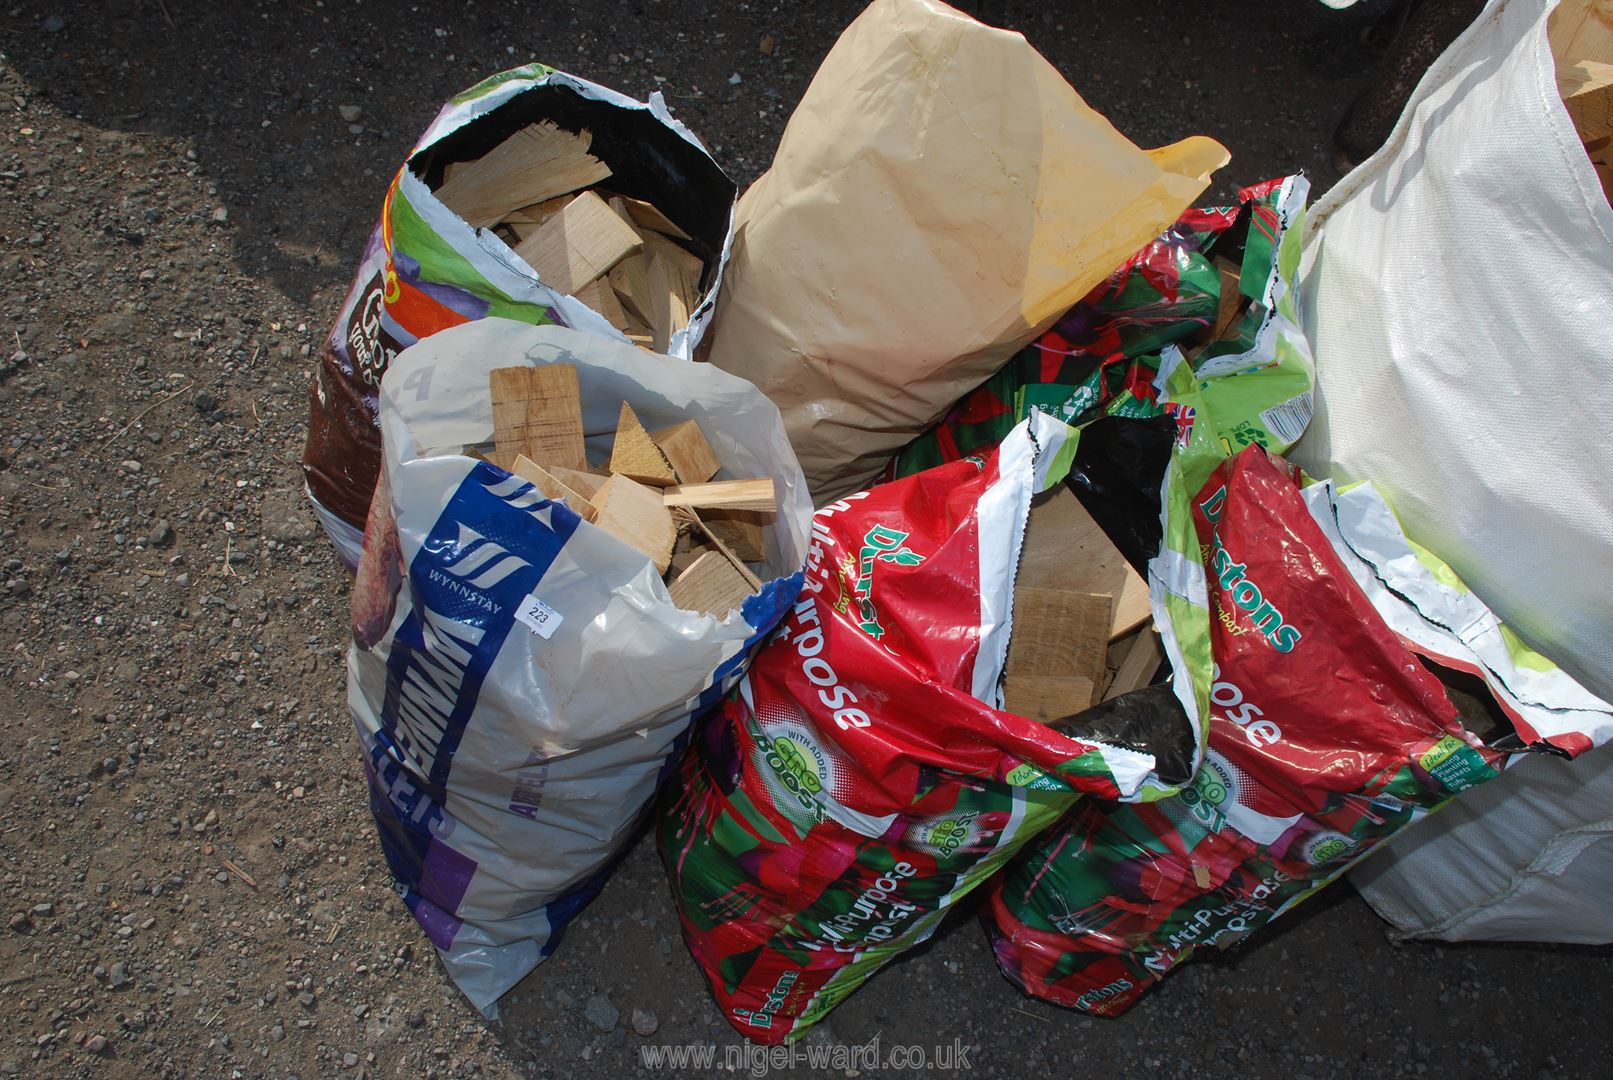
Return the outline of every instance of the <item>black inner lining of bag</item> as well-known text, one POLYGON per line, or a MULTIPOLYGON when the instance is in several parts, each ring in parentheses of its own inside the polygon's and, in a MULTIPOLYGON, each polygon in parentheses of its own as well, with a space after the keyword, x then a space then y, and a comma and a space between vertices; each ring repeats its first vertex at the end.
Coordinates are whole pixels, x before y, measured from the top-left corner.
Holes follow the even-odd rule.
POLYGON ((592 134, 591 153, 610 167, 613 175, 599 185, 603 189, 651 203, 693 239, 687 245, 708 264, 705 287, 727 235, 737 187, 710 157, 675 133, 645 109, 624 109, 610 103, 583 97, 567 86, 544 85, 522 92, 494 110, 451 133, 411 158, 409 168, 434 191, 440 185, 446 164, 476 160, 529 124, 547 120, 572 133, 587 129, 592 134))
POLYGON ((1419 654, 1415 658, 1442 683, 1450 700, 1457 710, 1464 726, 1487 746, 1498 751, 1512 753, 1533 749, 1567 757, 1567 753, 1545 743, 1531 748, 1520 738, 1513 723, 1496 700, 1488 685, 1478 675, 1448 667, 1419 654))
MULTIPOLYGON (((1186 784, 1192 778, 1193 743, 1192 726, 1170 683, 1166 681, 1154 684, 1096 705, 1074 716, 1053 722, 1049 726, 1068 736, 1152 754, 1156 762, 1155 771, 1163 782, 1174 785, 1186 784)), ((1161 669, 1168 671, 1168 663, 1162 662, 1161 669)))
POLYGON ((1162 544, 1160 493, 1176 429, 1174 418, 1164 416, 1142 419, 1111 416, 1100 418, 1082 428, 1073 464, 1065 482, 1094 521, 1138 573, 1147 578, 1147 565, 1162 544))

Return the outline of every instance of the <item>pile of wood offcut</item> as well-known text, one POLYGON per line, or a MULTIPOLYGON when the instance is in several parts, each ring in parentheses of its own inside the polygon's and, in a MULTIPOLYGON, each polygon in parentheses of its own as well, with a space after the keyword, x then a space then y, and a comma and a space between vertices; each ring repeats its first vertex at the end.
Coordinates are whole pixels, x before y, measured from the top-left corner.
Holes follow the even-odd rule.
POLYGON ((766 560, 764 529, 778 509, 772 477, 717 479, 722 467, 700 427, 690 419, 653 431, 647 430, 629 403, 622 402, 609 460, 596 469, 585 450, 577 368, 569 364, 494 369, 489 377, 495 441, 492 450, 466 449, 534 485, 546 498, 563 503, 579 516, 644 554, 666 580, 671 598, 680 608, 724 617, 762 586, 750 564, 766 560))
POLYGON ((674 333, 685 328, 701 295, 704 261, 686 246, 691 237, 651 204, 596 187, 611 178, 611 169, 590 153, 591 135, 587 130, 572 134, 547 121, 527 126, 477 160, 448 164, 436 193, 437 199, 474 228, 492 228, 537 274, 540 281, 553 290, 580 300, 641 347, 664 354, 674 333))
POLYGON ((1062 486, 1031 510, 1014 594, 1012 626, 1004 679, 1005 709, 1044 723, 1052 723, 1148 685, 1164 658, 1158 634, 1152 627, 1147 585, 1068 488, 1062 486))

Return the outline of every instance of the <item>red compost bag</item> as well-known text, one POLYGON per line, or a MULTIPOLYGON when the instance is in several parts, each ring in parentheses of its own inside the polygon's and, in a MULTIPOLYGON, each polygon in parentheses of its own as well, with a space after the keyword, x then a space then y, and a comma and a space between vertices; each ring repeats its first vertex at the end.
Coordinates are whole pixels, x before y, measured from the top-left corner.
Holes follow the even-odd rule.
POLYGON ((1209 597, 1214 678, 1205 759, 1191 787, 1149 804, 1123 805, 1087 800, 1016 859, 993 885, 984 919, 1000 965, 1009 978, 1032 995, 1092 1013, 1117 1015, 1200 945, 1231 946, 1323 886, 1373 847, 1459 792, 1496 775, 1503 757, 1469 731, 1443 685, 1385 622, 1307 508, 1292 467, 1254 446, 1219 466, 1192 504, 1209 597))
POLYGON ((689 946, 729 1022, 752 1040, 774 1044, 800 1035, 889 959, 928 937, 947 910, 1085 792, 1111 798, 1134 794, 1155 768, 1152 754, 1077 739, 998 708, 1014 575, 1032 493, 1059 481, 1069 464, 1073 430, 1040 412, 1014 429, 992 455, 944 465, 826 506, 814 517, 804 594, 695 744, 664 804, 658 837, 689 946))

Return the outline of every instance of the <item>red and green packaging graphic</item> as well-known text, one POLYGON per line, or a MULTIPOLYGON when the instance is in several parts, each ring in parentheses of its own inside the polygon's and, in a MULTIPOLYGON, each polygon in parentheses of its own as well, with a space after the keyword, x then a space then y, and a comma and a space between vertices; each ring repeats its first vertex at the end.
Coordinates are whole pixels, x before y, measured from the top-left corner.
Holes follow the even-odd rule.
POLYGON ((1308 509, 1292 469, 1257 446, 1218 466, 1191 504, 1208 595, 1212 673, 1209 728, 1203 763, 1191 785, 1173 796, 1140 806, 1086 801, 1012 862, 994 884, 984 918, 1000 965, 1009 978, 1033 995, 1092 1013, 1117 1015, 1199 946, 1228 947, 1324 886, 1364 853, 1456 794, 1496 775, 1504 757, 1466 730, 1444 687, 1378 613, 1308 509))
POLYGON ((1029 838, 1053 823, 1083 792, 1111 799, 1136 793, 1153 772, 1152 755, 1076 739, 996 707, 1008 635, 1013 578, 1031 494, 1061 480, 1074 450, 1074 431, 1040 413, 1011 433, 994 454, 933 469, 826 506, 815 517, 804 593, 738 687, 699 735, 664 803, 658 838, 689 945, 729 1022, 755 1042, 776 1043, 799 1036, 888 960, 928 937, 949 907, 986 879, 1029 838))
POLYGON ((1165 350, 1173 345, 1185 348, 1215 331, 1221 311, 1243 311, 1194 354, 1194 368, 1228 355, 1243 359, 1255 350, 1271 318, 1279 241, 1304 200, 1306 187, 1301 176, 1271 180, 1239 191, 1239 205, 1187 210, 1171 228, 1142 248, 977 389, 962 398, 935 427, 913 441, 892 462, 890 476, 903 476, 991 448, 1035 406, 1076 427, 1107 415, 1139 418, 1161 415, 1164 406, 1155 383, 1165 350), (1235 280, 1222 269, 1237 269, 1235 280))

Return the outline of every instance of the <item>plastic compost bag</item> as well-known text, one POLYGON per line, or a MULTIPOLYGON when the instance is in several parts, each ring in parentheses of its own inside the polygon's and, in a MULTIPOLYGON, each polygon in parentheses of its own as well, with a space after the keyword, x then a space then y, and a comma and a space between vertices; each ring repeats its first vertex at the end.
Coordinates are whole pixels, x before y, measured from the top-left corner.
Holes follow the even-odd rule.
MULTIPOLYGON (((1141 248, 979 387, 964 396, 935 427, 910 443, 893 461, 888 475, 901 477, 990 448, 1036 406, 1077 427, 1104 417, 1147 418, 1164 414, 1155 383, 1167 346, 1190 351, 1194 368, 1226 355, 1248 355, 1269 320, 1273 278, 1278 274, 1277 247, 1294 211, 1304 203, 1307 181, 1297 176, 1269 181, 1240 190, 1238 206, 1186 210, 1172 227, 1141 248)), ((1300 414, 1286 434, 1296 438, 1307 417, 1300 414)))
POLYGON ((398 888, 459 987, 484 1012, 554 948, 563 925, 598 889, 607 863, 627 836, 686 732, 690 714, 716 702, 742 671, 750 649, 792 603, 800 588, 811 506, 775 407, 747 383, 709 366, 662 357, 575 331, 492 319, 442 331, 397 355, 380 387, 384 473, 370 520, 354 595, 355 643, 349 654, 349 702, 363 748, 380 841, 398 888), (459 451, 492 438, 488 375, 494 367, 549 363, 577 365, 589 456, 603 457, 624 399, 652 427, 697 420, 722 465, 739 476, 771 476, 781 496, 761 589, 725 618, 677 609, 649 559, 500 468, 459 451))
POLYGON ((1438 559, 1405 538, 1391 510, 1370 484, 1341 492, 1326 482, 1300 491, 1296 471, 1253 447, 1219 466, 1191 503, 1209 598, 1213 680, 1207 754, 1191 788, 1146 806, 1086 803, 1017 857, 993 887, 985 919, 1001 968, 1032 995, 1096 1014, 1117 1015, 1200 945, 1231 946, 1317 891, 1378 844, 1457 794, 1498 774, 1506 748, 1539 747, 1572 753, 1585 738, 1613 733, 1613 710, 1511 635, 1438 559), (1457 683, 1465 672, 1478 694, 1495 702, 1499 715, 1471 696, 1463 716, 1437 676, 1413 655, 1425 657, 1457 683))
POLYGON ((948 910, 1084 792, 1114 798, 1135 794, 1156 769, 1151 753, 1076 738, 1002 710, 1000 682, 1010 633, 1013 582, 1032 494, 1059 482, 1075 447, 1071 428, 1039 412, 1011 432, 994 454, 929 470, 826 506, 814 518, 805 591, 740 685, 703 729, 665 801, 658 834, 687 941, 729 1022, 753 1041, 776 1043, 799 1036, 890 959, 927 938, 948 910))
POLYGON ((934 0, 875 0, 845 31, 825 59, 787 125, 771 167, 744 195, 737 210, 733 258, 713 328, 711 362, 752 380, 779 405, 818 504, 867 487, 902 446, 923 431, 1137 248, 1174 222, 1228 158, 1224 147, 1202 136, 1143 152, 1086 104, 1064 78, 1018 34, 988 27, 934 0))
POLYGON ((588 130, 592 137, 590 152, 613 170, 606 185, 619 194, 650 201, 689 234, 692 246, 714 269, 686 330, 672 336, 669 353, 690 356, 710 321, 731 234, 735 187, 689 129, 671 117, 659 92, 645 103, 539 63, 495 74, 449 100, 423 134, 392 181, 347 296, 330 331, 310 393, 310 426, 304 457, 305 477, 317 516, 350 567, 357 563, 361 533, 380 464, 378 384, 398 351, 442 329, 489 316, 570 327, 617 341, 627 340, 601 316, 576 299, 553 291, 490 229, 473 229, 433 195, 448 163, 475 159, 530 123, 547 120, 568 131, 588 130))

